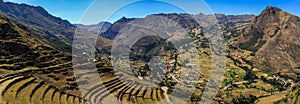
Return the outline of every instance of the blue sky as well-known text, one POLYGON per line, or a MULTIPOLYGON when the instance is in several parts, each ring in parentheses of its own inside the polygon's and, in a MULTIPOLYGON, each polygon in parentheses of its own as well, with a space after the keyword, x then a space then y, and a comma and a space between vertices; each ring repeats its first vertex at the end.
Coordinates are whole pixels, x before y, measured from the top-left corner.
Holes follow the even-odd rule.
POLYGON ((212 12, 208 10, 207 11, 205 5, 200 5, 202 0, 160 0, 161 2, 156 1, 152 0, 146 0, 132 4, 129 4, 139 0, 3 0, 6 1, 21 3, 25 3, 31 5, 44 7, 49 13, 55 16, 68 20, 72 23, 94 24, 102 21, 106 21, 113 22, 124 16, 127 17, 142 17, 150 14, 157 13, 186 13, 186 8, 189 10, 187 13, 196 14, 203 12, 209 11, 208 13, 238 14, 253 14, 257 15, 268 6, 275 6, 280 8, 286 11, 299 16, 300 14, 300 0, 204 0, 212 12), (171 2, 179 5, 163 3, 165 1, 173 1, 171 2))

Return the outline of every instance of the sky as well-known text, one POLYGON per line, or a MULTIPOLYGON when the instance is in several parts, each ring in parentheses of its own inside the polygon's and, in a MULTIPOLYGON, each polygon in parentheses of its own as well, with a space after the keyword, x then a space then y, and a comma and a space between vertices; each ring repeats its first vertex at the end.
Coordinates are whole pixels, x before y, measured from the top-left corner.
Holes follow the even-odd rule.
POLYGON ((55 16, 60 17, 69 21, 74 24, 76 23, 87 24, 95 24, 103 21, 114 22, 119 19, 123 17, 134 18, 143 17, 150 14, 161 13, 186 13, 195 14, 202 13, 209 14, 213 13, 232 14, 236 15, 241 14, 252 14, 257 15, 268 6, 273 6, 278 7, 286 11, 295 15, 300 16, 300 0, 3 0, 6 1, 18 3, 23 3, 35 6, 41 6, 47 10, 51 14, 55 16))

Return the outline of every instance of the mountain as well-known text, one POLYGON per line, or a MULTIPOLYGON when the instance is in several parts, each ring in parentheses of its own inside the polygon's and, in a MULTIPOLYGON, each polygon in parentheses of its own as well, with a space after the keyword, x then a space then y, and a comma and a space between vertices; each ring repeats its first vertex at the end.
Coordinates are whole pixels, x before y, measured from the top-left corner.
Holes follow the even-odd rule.
POLYGON ((78 24, 73 24, 78 27, 76 28, 80 28, 88 30, 90 32, 97 34, 102 33, 108 30, 108 29, 112 24, 108 22, 101 22, 97 24, 88 25, 78 24))
POLYGON ((15 21, 8 18, 1 14, 0 15, 0 64, 0 74, 1 72, 0 81, 0 103, 22 103, 27 104, 34 103, 55 102, 55 103, 59 102, 76 103, 84 102, 83 98, 80 95, 73 73, 71 59, 72 58, 71 54, 58 50, 38 38, 39 34, 30 32, 32 28, 27 26, 20 22, 15 21), (65 96, 58 99, 55 98, 60 96, 65 96), (26 27, 26 30, 22 29, 26 27), (55 99, 56 101, 52 100, 55 99))
MULTIPOLYGON (((28 27, 30 27, 32 32, 37 33, 38 33, 38 38, 44 41, 58 49, 62 50, 66 52, 71 52, 72 48, 71 47, 72 41, 76 27, 66 20, 64 20, 58 17, 56 17, 48 13, 46 10, 39 6, 32 6, 25 4, 20 4, 8 2, 4 2, 0 0, 0 13, 11 19, 21 22, 28 27)), ((94 34, 85 29, 77 28, 77 34, 94 34)), ((100 36, 98 38, 99 41, 106 41, 106 39, 100 36)), ((105 42, 98 42, 101 43, 107 43, 105 42)), ((104 44, 98 44, 101 45, 106 45, 104 44)))
MULTIPOLYGON (((184 28, 190 30, 194 29, 200 26, 196 21, 195 19, 200 19, 205 20, 204 19, 212 17, 213 16, 201 14, 194 15, 186 14, 178 14, 174 13, 170 14, 165 14, 161 13, 159 14, 153 14, 153 16, 160 16, 168 18, 176 22, 182 26, 184 28)), ((109 39, 114 39, 114 38, 122 28, 123 27, 128 23, 138 18, 129 18, 123 17, 111 25, 110 28, 107 29, 107 31, 101 34, 100 35, 109 39)), ((253 15, 229 15, 219 14, 215 14, 220 23, 230 23, 243 22, 247 22, 252 20, 255 16, 253 15)), ((149 16, 151 16, 150 14, 149 16)))
POLYGON ((254 15, 250 15, 246 14, 242 15, 231 15, 219 14, 215 14, 216 17, 220 23, 229 23, 244 22, 250 21, 256 16, 254 15))
POLYGON ((243 33, 240 37, 237 43, 240 48, 252 51, 256 55, 254 61, 260 65, 258 67, 270 69, 271 72, 276 73, 287 75, 290 77, 296 78, 300 73, 300 39, 299 41, 300 33, 300 21, 299 17, 293 15, 282 10, 278 8, 269 6, 258 16, 254 18, 249 26, 245 29, 243 33))
MULTIPOLYGON (((292 68, 282 69, 286 65, 293 65, 289 63, 297 63, 297 60, 281 59, 274 63, 274 58, 281 57, 294 58, 298 57, 298 51, 297 47, 289 45, 297 43, 299 22, 298 17, 292 15, 274 7, 267 7, 259 16, 249 15, 230 15, 216 14, 217 19, 219 20, 222 31, 226 37, 228 44, 227 50, 226 67, 223 82, 213 103, 236 104, 252 104, 256 103, 261 104, 269 104, 281 102, 286 103, 291 101, 285 101, 292 99, 291 103, 299 101, 299 84, 296 78, 296 70, 292 68), (276 41, 272 43, 272 35, 276 41), (281 47, 281 45, 285 46, 285 48, 281 47), (274 68, 276 66, 278 70, 274 68), (281 50, 276 49, 281 48, 281 50)), ((200 25, 193 19, 203 20, 208 17, 212 17, 211 15, 197 14, 198 15, 180 14, 155 14, 140 18, 126 18, 124 17, 116 22, 105 32, 100 35, 104 35, 110 39, 113 39, 121 30, 123 28, 134 34, 146 34, 143 30, 139 31, 133 31, 137 28, 124 26, 130 22, 143 23, 148 25, 145 26, 160 24, 155 27, 150 29, 157 30, 156 28, 163 28, 168 26, 167 23, 161 22, 157 19, 154 20, 149 17, 156 16, 161 16, 166 17, 176 22, 186 29, 193 29, 190 33, 193 37, 200 55, 200 65, 202 65, 201 70, 206 70, 200 73, 203 79, 207 80, 209 74, 206 71, 211 72, 211 67, 209 64, 211 56, 208 38, 202 35, 200 25), (138 22, 143 20, 143 22, 138 22)), ((140 80, 147 80, 147 76, 150 75, 147 70, 148 68, 143 66, 155 55, 172 56, 173 51, 164 53, 160 50, 167 49, 173 49, 167 47, 168 43, 164 42, 164 40, 154 36, 152 37, 146 37, 141 39, 134 44, 129 55, 131 59, 130 65, 136 67, 142 67, 140 72, 138 68, 131 69, 140 80)), ((198 101, 201 99, 198 95, 203 94, 205 83, 199 82, 195 92, 195 96, 191 96, 191 102, 198 101)), ((164 59, 164 62, 169 63, 182 63, 172 59, 164 59)), ((160 87, 165 85, 172 90, 173 87, 166 82, 161 83, 160 87)), ((121 93, 116 90, 115 96, 122 96, 121 93)), ((122 74, 119 76, 126 76, 126 74, 122 74)), ((130 101, 134 102, 137 100, 133 99, 130 101)), ((146 94, 145 96, 151 96, 150 92, 149 95, 146 94)), ((173 35, 177 33, 169 33, 173 35)), ((179 67, 178 71, 182 71, 179 67)), ((172 78, 168 81, 172 82, 172 78)), ((165 95, 170 97, 173 95, 165 95)))
MULTIPOLYGON (((213 16, 209 15, 199 14, 194 15, 184 14, 155 14, 147 16, 144 18, 126 18, 124 17, 112 24, 106 23, 102 25, 107 25, 107 31, 98 35, 92 32, 102 24, 103 23, 87 26, 78 24, 73 25, 62 19, 52 16, 40 7, 35 7, 24 4, 17 4, 0 1, 0 77, 0 103, 20 103, 24 104, 61 103, 71 104, 76 103, 106 103, 113 101, 109 95, 116 96, 117 100, 126 103, 155 103, 160 102, 164 103, 179 102, 184 99, 178 99, 178 97, 185 96, 186 87, 190 88, 188 83, 195 83, 196 85, 193 93, 188 100, 188 103, 196 103, 200 100, 205 100, 213 95, 202 93, 208 89, 215 90, 217 81, 208 79, 212 73, 212 52, 209 42, 209 37, 204 36, 200 27, 206 23, 198 24, 194 19, 199 20, 213 16), (110 48, 112 44, 112 39, 124 28, 137 34, 143 34, 149 31, 133 31, 137 28, 131 27, 123 27, 128 23, 133 21, 150 25, 154 30, 165 29, 171 24, 167 21, 160 21, 154 16, 162 16, 174 21, 180 25, 179 27, 173 27, 166 32, 172 35, 173 39, 177 39, 177 35, 180 31, 181 27, 188 30, 188 34, 192 36, 192 41, 197 45, 195 53, 199 54, 199 60, 193 56, 185 61, 180 58, 185 58, 184 52, 177 51, 169 41, 155 36, 151 36, 143 38, 135 43, 129 53, 129 64, 131 69, 122 63, 113 63, 120 69, 126 68, 126 70, 115 70, 111 62, 112 57, 107 54, 96 54, 94 60, 87 59, 88 63, 80 63, 81 59, 85 59, 86 55, 86 50, 78 50, 79 55, 72 55, 79 59, 72 63, 72 57, 70 53, 65 51, 70 47, 75 29, 78 31, 78 37, 88 41, 98 37, 97 46, 99 52, 110 53, 110 48), (166 64, 166 67, 156 67, 167 72, 152 73, 159 70, 150 70, 148 63, 153 62, 152 58, 162 55, 161 60, 153 65, 157 65, 166 64), (200 63, 201 69, 196 75, 184 72, 193 66, 200 63), (97 71, 102 82, 97 81, 98 77, 94 77, 95 73, 89 65, 92 65, 96 64, 97 71), (180 76, 189 79, 193 77, 200 77, 199 80, 187 81, 181 79, 180 76), (77 74, 75 79, 73 68, 82 68, 77 74), (77 85, 83 85, 85 91, 80 91, 77 85), (147 81, 156 81, 158 85, 151 83, 147 81), (171 92, 177 93, 172 95, 171 92), (186 63, 189 61, 194 63, 186 63), (210 87, 210 84, 215 86, 210 87)), ((267 7, 259 16, 249 15, 233 15, 215 14, 220 23, 220 25, 228 43, 226 57, 226 66, 225 73, 220 74, 220 79, 224 74, 224 79, 218 90, 217 97, 211 102, 214 104, 222 103, 227 104, 245 104, 298 103, 300 98, 299 90, 300 92, 299 73, 299 53, 300 49, 299 40, 299 17, 295 16, 275 7, 267 7)), ((86 44, 79 44, 78 47, 85 48, 86 44)))
POLYGON ((115 37, 122 28, 124 26, 131 21, 132 21, 136 18, 130 18, 122 17, 122 18, 112 24, 107 30, 107 31, 104 32, 100 34, 102 36, 106 38, 111 39, 111 40, 115 38, 115 37))
MULTIPOLYGON (((0 3, 0 9, 1 13, 7 16, 15 19, 26 23, 31 25, 49 29, 54 30, 60 30, 59 27, 62 30, 64 30, 74 26, 71 24, 66 20, 62 20, 61 18, 52 16, 52 15, 47 12, 46 10, 39 6, 32 6, 25 4, 19 4, 8 2, 4 2, 1 0, 0 3)), ((61 32, 63 31, 58 31, 61 32)))
POLYGON ((28 27, 33 27, 34 31, 38 32, 41 36, 40 40, 41 39, 62 50, 70 52, 71 48, 70 47, 71 40, 73 37, 75 26, 74 26, 67 21, 57 17, 55 17, 50 14, 40 6, 34 7, 36 6, 32 6, 25 4, 19 4, 8 2, 4 2, 1 0, 0 3, 0 13, 8 17, 24 23, 28 25, 28 27))

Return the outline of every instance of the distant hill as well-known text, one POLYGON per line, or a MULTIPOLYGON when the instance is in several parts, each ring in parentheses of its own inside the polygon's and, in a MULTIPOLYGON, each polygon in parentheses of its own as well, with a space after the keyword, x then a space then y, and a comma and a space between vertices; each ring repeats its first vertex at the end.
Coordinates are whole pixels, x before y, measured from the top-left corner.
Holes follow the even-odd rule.
POLYGON ((128 23, 131 21, 132 21, 136 18, 130 18, 122 17, 122 18, 112 24, 107 30, 107 31, 104 32, 100 34, 102 36, 111 40, 115 38, 115 37, 122 28, 123 27, 128 23))
POLYGON ((101 22, 97 24, 88 25, 78 24, 73 24, 78 27, 76 28, 80 28, 88 30, 90 32, 97 34, 102 33, 108 30, 108 29, 112 24, 108 22, 101 22))
MULTIPOLYGON (((195 15, 185 14, 178 14, 174 13, 170 14, 166 14, 160 13, 162 14, 152 14, 155 16, 162 16, 170 19, 178 23, 184 28, 191 30, 196 28, 200 26, 195 19, 198 18, 206 18, 207 16, 208 15, 200 14, 195 15)), ((111 25, 111 27, 105 32, 100 35, 109 39, 114 39, 114 38, 122 28, 124 26, 131 21, 137 19, 135 18, 129 18, 123 17, 111 25)), ((232 15, 216 14, 216 16, 220 23, 227 23, 244 22, 250 21, 256 16, 252 15, 232 15)))
POLYGON ((241 36, 240 36, 238 44, 242 49, 250 50, 254 52, 256 57, 253 61, 258 62, 260 67, 266 66, 265 67, 273 69, 272 72, 285 74, 295 78, 297 77, 296 73, 300 74, 300 39, 299 41, 300 33, 300 21, 299 17, 293 15, 282 10, 278 8, 269 6, 258 16, 253 19, 250 25, 246 28, 241 36))
POLYGON ((251 14, 252 15, 247 14, 241 15, 230 15, 220 14, 216 14, 215 13, 216 17, 220 23, 230 23, 243 22, 252 21, 250 20, 254 19, 255 15, 251 14))

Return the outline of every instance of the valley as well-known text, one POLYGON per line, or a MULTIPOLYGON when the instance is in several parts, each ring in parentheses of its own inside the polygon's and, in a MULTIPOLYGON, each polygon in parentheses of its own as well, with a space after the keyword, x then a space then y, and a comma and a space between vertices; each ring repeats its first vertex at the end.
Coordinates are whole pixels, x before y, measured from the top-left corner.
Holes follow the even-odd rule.
MULTIPOLYGON (((131 22, 142 18, 128 18, 124 17, 111 24, 105 22, 89 26, 78 24, 73 25, 67 21, 53 16, 40 7, 35 7, 24 4, 17 4, 0 1, 0 103, 17 104, 95 104, 122 103, 139 104, 158 103, 169 104, 173 102, 192 104, 198 104, 199 101, 208 101, 212 96, 202 93, 208 88, 212 90, 219 89, 211 104, 299 104, 300 100, 300 85, 299 80, 300 76, 299 67, 299 36, 300 18, 294 15, 286 12, 276 7, 269 6, 257 16, 253 15, 231 15, 215 14, 221 29, 222 37, 224 37, 226 44, 224 76, 213 76, 216 77, 224 77, 221 85, 212 87, 207 87, 209 84, 213 85, 217 82, 209 79, 212 74, 213 63, 211 62, 213 55, 210 43, 210 38, 206 36, 202 29, 206 23, 200 24, 194 20, 209 17, 209 15, 201 14, 153 14, 146 17, 161 16, 169 19, 177 23, 187 31, 192 40, 192 43, 196 45, 196 51, 187 51, 180 48, 176 49, 172 43, 167 40, 156 37, 148 37, 143 40, 139 40, 141 44, 134 44, 130 49, 129 58, 130 62, 128 67, 122 63, 112 63, 111 49, 114 40, 123 27, 131 22), (72 56, 72 41, 75 30, 80 34, 89 34, 97 37, 95 57, 85 63, 75 62, 71 58, 78 57, 84 59, 88 53, 79 53, 83 56, 72 56), (191 94, 188 99, 180 99, 186 92, 191 94), (195 65, 200 65, 199 70, 188 70, 195 65), (26 15, 35 15, 34 19, 26 18, 26 15), (93 68, 100 77, 88 78, 95 75, 93 68), (79 86, 85 86, 85 92, 82 92, 79 86), (12 12, 20 10, 28 11, 25 13, 21 12, 17 13, 12 12), (198 57, 193 57, 189 52, 196 53, 198 57), (82 69, 78 73, 74 73, 74 69, 82 69), (101 30, 97 30, 100 26, 104 26, 101 30), (191 86, 195 88, 190 92, 191 86), (102 82, 94 82, 99 80, 100 78, 102 82), (90 87, 88 83, 94 83, 90 87), (91 67, 93 64, 95 68, 91 67)), ((182 45, 188 47, 188 44, 182 45)))

